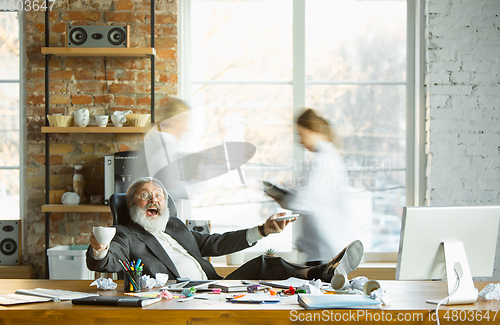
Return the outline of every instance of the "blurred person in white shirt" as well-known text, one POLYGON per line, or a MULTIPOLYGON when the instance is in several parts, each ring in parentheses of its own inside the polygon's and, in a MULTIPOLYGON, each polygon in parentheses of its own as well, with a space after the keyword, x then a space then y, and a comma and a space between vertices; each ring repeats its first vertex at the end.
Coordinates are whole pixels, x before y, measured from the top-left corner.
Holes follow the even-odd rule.
POLYGON ((312 153, 311 158, 307 162, 306 172, 302 182, 294 187, 291 192, 283 196, 275 195, 268 193, 274 199, 284 208, 300 214, 299 220, 300 224, 299 230, 300 234, 295 244, 299 252, 305 252, 307 256, 306 265, 313 266, 321 264, 331 259, 331 252, 339 251, 356 238, 355 230, 356 226, 347 206, 347 175, 343 167, 343 159, 337 148, 338 139, 335 135, 329 123, 311 109, 306 109, 297 120, 297 126, 301 144, 312 153))

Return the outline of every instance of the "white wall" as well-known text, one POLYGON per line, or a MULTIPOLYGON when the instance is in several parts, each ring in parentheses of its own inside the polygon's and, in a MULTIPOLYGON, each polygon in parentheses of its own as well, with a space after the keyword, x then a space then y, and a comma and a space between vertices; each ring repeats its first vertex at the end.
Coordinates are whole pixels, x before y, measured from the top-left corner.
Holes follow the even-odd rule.
MULTIPOLYGON (((434 206, 487 205, 500 205, 500 36, 500 0, 426 0, 427 9, 426 38, 427 43, 426 66, 427 160, 428 158, 426 204, 434 206)), ((497 243, 497 254, 494 281, 500 280, 500 244, 497 243)))

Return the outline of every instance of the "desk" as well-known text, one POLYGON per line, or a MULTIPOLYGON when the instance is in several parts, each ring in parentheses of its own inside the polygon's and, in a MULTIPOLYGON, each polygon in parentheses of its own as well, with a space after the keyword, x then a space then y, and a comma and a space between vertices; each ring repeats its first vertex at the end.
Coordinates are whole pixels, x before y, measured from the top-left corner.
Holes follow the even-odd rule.
MULTIPOLYGON (((446 282, 379 281, 394 303, 390 306, 385 306, 379 310, 322 310, 307 311, 298 305, 285 304, 249 305, 222 303, 210 305, 200 300, 193 300, 181 303, 175 300, 163 301, 143 308, 92 306, 75 306, 67 301, 30 304, 7 307, 0 306, 0 324, 83 324, 88 325, 95 324, 116 325, 131 324, 239 324, 295 324, 302 320, 325 320, 329 323, 358 323, 385 324, 380 319, 392 319, 392 324, 436 324, 433 318, 435 305, 425 304, 426 299, 443 298, 446 294, 446 282), (334 317, 343 319, 347 321, 334 321, 334 317), (403 317, 404 321, 397 321, 398 317, 403 317)), ((486 301, 481 299, 473 305, 442 307, 440 314, 442 324, 459 324, 463 322, 450 320, 453 315, 472 318, 474 322, 465 322, 469 324, 483 323, 488 324, 498 324, 500 320, 500 301, 486 301), (488 311, 490 320, 484 318, 488 311), (445 318, 446 312, 450 318, 448 322, 445 318)), ((0 293, 13 293, 16 289, 47 288, 96 293, 96 287, 89 287, 90 280, 33 280, 15 280, 3 281, 0 293)), ((100 294, 115 295, 122 295, 123 281, 117 281, 119 291, 99 291, 100 294)), ((476 286, 480 291, 488 282, 477 282, 476 286)))

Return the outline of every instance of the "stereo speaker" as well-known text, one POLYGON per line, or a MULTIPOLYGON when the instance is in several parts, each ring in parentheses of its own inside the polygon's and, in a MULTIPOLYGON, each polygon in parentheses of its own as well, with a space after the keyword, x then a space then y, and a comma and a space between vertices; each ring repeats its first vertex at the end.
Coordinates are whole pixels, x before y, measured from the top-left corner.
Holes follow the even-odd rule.
POLYGON ((0 265, 21 265, 21 233, 20 220, 0 220, 0 265))
POLYGON ((106 26, 76 25, 78 26, 69 25, 67 28, 66 47, 130 47, 130 26, 124 26, 114 25, 106 26))

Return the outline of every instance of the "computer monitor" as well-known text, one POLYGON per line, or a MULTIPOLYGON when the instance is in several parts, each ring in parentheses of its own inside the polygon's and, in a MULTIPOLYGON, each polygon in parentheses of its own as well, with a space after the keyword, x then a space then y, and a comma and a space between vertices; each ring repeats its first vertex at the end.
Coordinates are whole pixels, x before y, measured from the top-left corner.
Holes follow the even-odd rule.
MULTIPOLYGON (((487 277, 492 276, 493 272, 500 216, 500 206, 474 206, 470 207, 404 207, 396 274, 396 280, 424 280, 447 279, 449 296, 446 304, 459 304, 474 303, 477 299, 477 291, 474 287, 472 277, 487 277)), ((436 303, 436 301, 427 301, 431 303, 436 303)))

